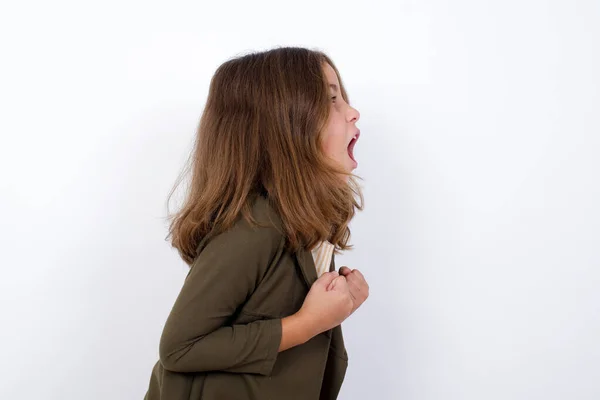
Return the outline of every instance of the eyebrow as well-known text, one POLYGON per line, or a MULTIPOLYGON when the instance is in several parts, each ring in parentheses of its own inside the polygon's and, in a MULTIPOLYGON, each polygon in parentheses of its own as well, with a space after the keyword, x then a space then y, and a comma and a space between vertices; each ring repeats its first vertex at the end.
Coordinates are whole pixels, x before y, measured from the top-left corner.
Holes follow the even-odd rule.
POLYGON ((333 90, 337 92, 338 88, 336 84, 332 84, 330 83, 329 85, 333 90))

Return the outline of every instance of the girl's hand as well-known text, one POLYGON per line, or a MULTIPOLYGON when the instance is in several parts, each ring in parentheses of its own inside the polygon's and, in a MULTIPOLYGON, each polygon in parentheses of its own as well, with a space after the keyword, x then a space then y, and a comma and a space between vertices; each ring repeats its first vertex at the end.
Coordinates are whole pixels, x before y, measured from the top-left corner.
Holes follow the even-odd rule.
POLYGON ((320 278, 315 281, 305 299, 302 307, 297 313, 311 329, 315 335, 333 328, 341 324, 353 311, 353 302, 349 287, 345 277, 338 274, 339 273, 335 271, 323 274, 320 278))
POLYGON ((352 297, 353 303, 352 313, 362 305, 369 295, 369 286, 364 277, 360 271, 356 269, 352 270, 344 265, 339 271, 340 275, 345 277, 348 285, 351 297, 352 297))

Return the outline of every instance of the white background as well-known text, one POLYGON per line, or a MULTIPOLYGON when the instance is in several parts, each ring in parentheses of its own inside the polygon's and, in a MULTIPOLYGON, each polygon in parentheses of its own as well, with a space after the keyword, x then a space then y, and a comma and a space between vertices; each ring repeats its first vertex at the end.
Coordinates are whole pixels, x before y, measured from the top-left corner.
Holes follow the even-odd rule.
POLYGON ((422 1, 395 2, 224 2, 217 6, 211 2, 11 2, 0 9, 0 149, 1 265, 0 399, 141 399, 147 388, 163 325, 188 269, 166 241, 165 200, 189 152, 212 74, 221 63, 237 54, 284 44, 325 50, 338 65, 354 106, 361 112, 361 138, 356 149, 367 207, 352 223, 354 250, 338 258, 338 263, 363 270, 371 285, 371 299, 343 325, 350 363, 340 399, 473 399, 600 399, 600 3, 596 1, 422 1))

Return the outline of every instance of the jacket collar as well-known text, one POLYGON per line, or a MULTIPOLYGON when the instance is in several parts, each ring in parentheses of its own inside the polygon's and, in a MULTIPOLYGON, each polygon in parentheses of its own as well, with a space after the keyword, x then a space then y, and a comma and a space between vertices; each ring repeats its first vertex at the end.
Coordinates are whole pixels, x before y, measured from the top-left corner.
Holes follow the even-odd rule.
MULTIPOLYGON (((316 268, 312 254, 310 250, 302 249, 295 253, 297 264, 305 281, 309 288, 311 287, 313 283, 317 280, 317 273, 316 268)), ((329 271, 335 271, 335 254, 332 254, 331 262, 329 271)))
POLYGON ((305 281, 309 288, 311 287, 313 283, 317 280, 317 273, 316 268, 312 254, 310 250, 305 249, 301 249, 295 253, 297 261, 298 266, 305 281))

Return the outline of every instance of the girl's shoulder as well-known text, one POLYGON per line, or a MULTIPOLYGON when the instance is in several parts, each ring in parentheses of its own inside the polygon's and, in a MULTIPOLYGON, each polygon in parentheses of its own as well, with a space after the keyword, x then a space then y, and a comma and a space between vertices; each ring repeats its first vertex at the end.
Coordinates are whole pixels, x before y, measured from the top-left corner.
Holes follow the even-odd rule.
POLYGON ((259 195, 252 200, 251 209, 251 215, 254 220, 265 228, 270 228, 279 231, 283 231, 283 223, 279 214, 269 198, 263 195, 259 195))
POLYGON ((236 247, 253 247, 257 250, 266 247, 272 250, 278 249, 285 238, 282 221, 274 206, 270 203, 269 199, 263 196, 258 196, 251 200, 250 209, 250 221, 244 215, 240 214, 232 226, 225 230, 217 233, 210 233, 203 238, 198 245, 197 250, 198 254, 210 243, 219 243, 221 248, 233 246, 236 247))

